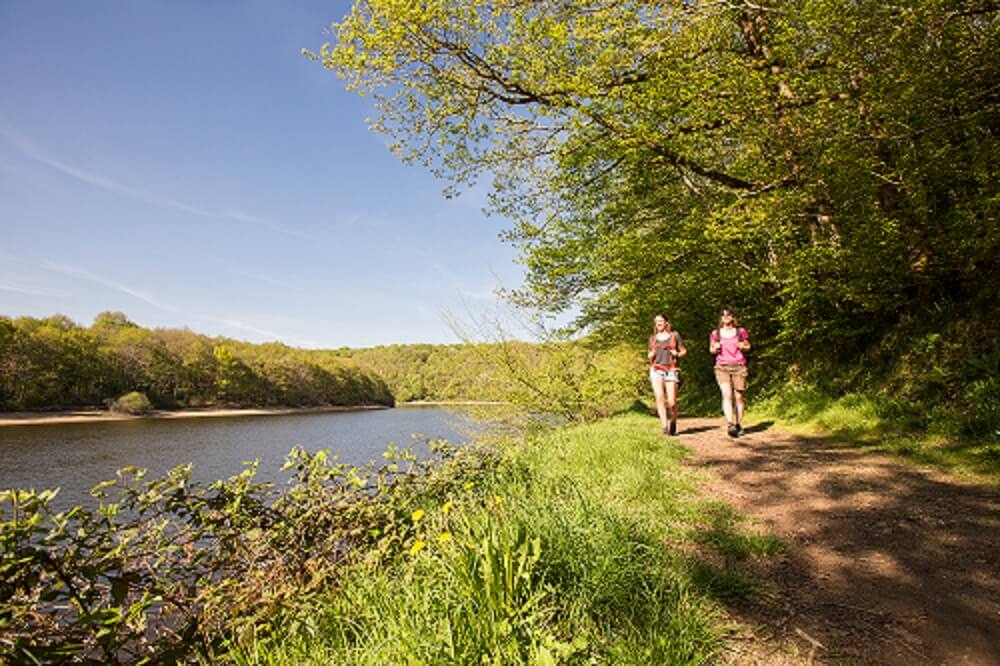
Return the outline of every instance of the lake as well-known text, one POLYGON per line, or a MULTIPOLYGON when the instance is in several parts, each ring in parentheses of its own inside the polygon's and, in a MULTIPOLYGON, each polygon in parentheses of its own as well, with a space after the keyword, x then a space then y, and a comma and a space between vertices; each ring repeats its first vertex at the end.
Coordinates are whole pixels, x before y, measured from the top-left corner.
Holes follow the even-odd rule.
POLYGON ((460 409, 439 407, 409 407, 392 409, 170 419, 144 419, 82 423, 20 425, 0 427, 0 488, 62 488, 54 504, 59 509, 93 501, 88 492, 96 483, 115 478, 115 470, 130 465, 147 468, 152 478, 179 464, 193 463, 192 479, 209 482, 241 472, 244 461, 261 460, 257 479, 276 480, 287 453, 296 445, 311 451, 326 449, 340 453, 340 460, 357 466, 378 458, 391 442, 401 448, 411 446, 418 455, 427 455, 427 439, 443 439, 455 444, 470 441, 480 425, 460 409))

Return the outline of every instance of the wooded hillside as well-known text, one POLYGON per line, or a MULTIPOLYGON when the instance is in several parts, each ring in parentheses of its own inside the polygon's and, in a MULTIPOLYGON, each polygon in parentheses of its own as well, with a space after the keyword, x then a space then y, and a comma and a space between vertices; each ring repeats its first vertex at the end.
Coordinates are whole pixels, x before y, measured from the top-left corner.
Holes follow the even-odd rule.
POLYGON ((390 404, 394 401, 385 382, 352 362, 329 352, 295 349, 279 343, 255 344, 198 334, 185 329, 147 329, 134 324, 123 313, 100 313, 90 327, 82 327, 61 314, 43 319, 0 317, 0 409, 13 410, 53 409, 86 406, 102 406, 125 393, 136 391, 146 394, 156 407, 239 406, 292 406, 390 404))

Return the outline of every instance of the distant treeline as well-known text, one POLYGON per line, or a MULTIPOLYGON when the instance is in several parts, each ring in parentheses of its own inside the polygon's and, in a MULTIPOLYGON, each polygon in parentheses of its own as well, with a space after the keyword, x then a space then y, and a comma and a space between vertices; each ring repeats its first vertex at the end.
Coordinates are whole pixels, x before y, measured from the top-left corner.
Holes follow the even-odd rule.
MULTIPOLYGON (((400 402, 419 401, 505 401, 509 392, 509 373, 503 368, 500 345, 491 344, 459 344, 443 345, 421 344, 401 344, 358 349, 344 348, 337 350, 338 355, 356 362, 360 366, 376 374, 385 381, 396 400, 400 402)), ((536 355, 537 345, 514 342, 505 346, 506 352, 522 360, 536 355)))
POLYGON ((82 327, 65 316, 0 318, 0 410, 31 410, 101 406, 132 390, 146 394, 154 406, 164 408, 211 406, 297 406, 393 404, 393 396, 386 383, 351 360, 332 352, 295 349, 279 343, 256 344, 206 336, 183 329, 147 329, 134 324, 123 313, 101 312, 90 327, 82 327))
POLYGON ((501 341, 447 345, 414 344, 381 346, 363 349, 339 349, 336 353, 353 360, 385 381, 397 401, 439 401, 460 400, 503 401, 535 411, 559 413, 569 418, 586 420, 603 417, 626 409, 649 392, 645 377, 646 361, 643 347, 628 345, 594 347, 585 339, 567 341, 536 343, 501 341))
POLYGON ((145 329, 118 312, 103 312, 86 328, 64 316, 0 318, 0 410, 35 410, 105 406, 127 393, 140 392, 157 408, 219 406, 296 406, 388 404, 411 401, 502 401, 579 418, 593 418, 613 413, 629 406, 644 390, 643 358, 640 347, 592 349, 583 341, 537 344, 516 341, 449 345, 411 344, 358 349, 301 350, 278 343, 255 344, 203 335, 184 329, 145 329))

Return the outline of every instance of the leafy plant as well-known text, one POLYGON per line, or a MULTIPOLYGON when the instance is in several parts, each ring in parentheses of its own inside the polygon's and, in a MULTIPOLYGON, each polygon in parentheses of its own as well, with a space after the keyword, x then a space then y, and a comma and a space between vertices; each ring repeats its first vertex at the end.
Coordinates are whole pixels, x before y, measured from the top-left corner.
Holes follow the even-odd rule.
POLYGON ((141 415, 149 413, 153 410, 153 406, 149 399, 144 393, 133 391, 119 397, 110 404, 110 411, 117 413, 129 415, 141 415))
MULTIPOLYGON (((335 585, 342 566, 359 558, 393 532, 395 517, 415 488, 429 480, 434 461, 417 462, 407 452, 394 454, 390 463, 355 468, 335 462, 324 452, 313 454, 295 448, 284 467, 294 475, 286 490, 256 481, 256 462, 238 475, 206 485, 190 481, 190 465, 175 468, 162 478, 147 480, 143 469, 120 469, 117 479, 94 486, 97 507, 55 512, 50 505, 56 491, 6 490, 0 494, 0 661, 27 662, 72 660, 137 663, 175 661, 197 652, 209 654, 228 642, 267 632, 277 614, 310 603, 317 594, 335 585)), ((452 455, 442 450, 440 461, 452 455)))

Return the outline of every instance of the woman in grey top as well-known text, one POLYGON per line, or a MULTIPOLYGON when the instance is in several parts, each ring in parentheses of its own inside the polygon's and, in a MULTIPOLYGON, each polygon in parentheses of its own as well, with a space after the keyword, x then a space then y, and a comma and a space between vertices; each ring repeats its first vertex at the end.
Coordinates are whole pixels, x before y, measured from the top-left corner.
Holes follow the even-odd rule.
POLYGON ((662 430, 665 435, 675 435, 678 410, 677 393, 680 380, 677 360, 687 354, 679 334, 673 330, 666 314, 660 313, 653 320, 653 334, 649 337, 648 358, 651 365, 649 374, 656 401, 657 412, 661 422, 662 430))

